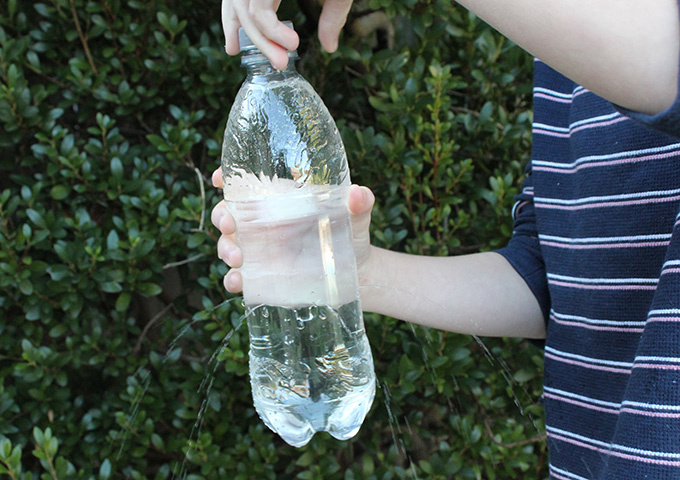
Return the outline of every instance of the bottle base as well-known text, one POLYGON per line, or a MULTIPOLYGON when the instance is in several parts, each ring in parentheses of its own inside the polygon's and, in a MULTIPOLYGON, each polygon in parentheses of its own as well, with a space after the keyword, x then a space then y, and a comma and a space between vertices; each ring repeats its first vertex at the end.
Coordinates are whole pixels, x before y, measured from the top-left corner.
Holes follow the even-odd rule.
POLYGON ((275 401, 254 397, 254 403, 258 414, 267 427, 280 436, 285 442, 294 447, 302 447, 308 443, 316 432, 325 431, 335 438, 343 441, 348 440, 357 434, 372 404, 375 394, 375 378, 368 383, 356 389, 352 393, 341 398, 332 400, 324 397, 315 402, 310 399, 298 399, 294 402, 287 403, 281 399, 275 401))

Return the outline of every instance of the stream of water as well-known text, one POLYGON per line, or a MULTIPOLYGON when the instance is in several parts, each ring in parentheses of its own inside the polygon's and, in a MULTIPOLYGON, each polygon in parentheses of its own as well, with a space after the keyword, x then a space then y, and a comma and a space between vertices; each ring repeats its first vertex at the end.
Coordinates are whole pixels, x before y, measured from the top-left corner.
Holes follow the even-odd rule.
MULTIPOLYGON (((244 313, 222 340, 210 357, 206 365, 206 373, 198 389, 199 395, 202 399, 195 422, 190 433, 186 452, 181 464, 177 464, 172 475, 172 479, 186 480, 188 473, 188 463, 191 453, 195 450, 202 431, 206 411, 209 405, 210 396, 221 361, 220 357, 228 347, 232 337, 246 321, 244 313)), ((413 433, 407 416, 398 419, 393 412, 392 403, 392 396, 389 385, 379 381, 378 386, 382 392, 393 443, 398 453, 408 464, 408 470, 413 480, 418 480, 415 462, 407 448, 404 435, 412 437, 413 433)), ((129 436, 134 430, 134 425, 138 415, 140 405, 149 388, 152 377, 150 368, 140 367, 128 383, 128 390, 133 397, 129 413, 123 424, 123 433, 111 441, 121 441, 116 459, 119 460, 129 436)), ((528 416, 538 433, 540 430, 537 420, 524 407, 525 401, 532 405, 535 401, 530 393, 515 381, 508 365, 502 358, 490 351, 481 338, 473 336, 488 362, 492 365, 499 368, 508 385, 512 399, 521 414, 528 416)), ((426 345, 431 349, 432 345, 429 329, 409 324, 413 338, 421 344, 423 364, 436 390, 438 376, 428 357, 426 345)), ((180 340, 197 322, 193 321, 184 326, 170 343, 163 358, 162 366, 178 352, 177 345, 180 340)), ((452 412, 464 411, 462 404, 458 403, 458 409, 454 403, 460 401, 455 398, 446 397, 452 412)), ((452 373, 450 379, 454 385, 454 391, 458 390, 458 381, 452 373)), ((219 308, 222 304, 213 308, 219 308)))

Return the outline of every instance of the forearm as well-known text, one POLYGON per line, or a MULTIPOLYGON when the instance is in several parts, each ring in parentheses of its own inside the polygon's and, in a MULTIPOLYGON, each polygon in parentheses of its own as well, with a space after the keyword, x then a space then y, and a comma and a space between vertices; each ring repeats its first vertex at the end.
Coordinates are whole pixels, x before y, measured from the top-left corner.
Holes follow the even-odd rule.
POLYGON ((531 338, 543 338, 545 334, 544 320, 538 302, 524 281, 503 256, 492 252, 452 257, 429 257, 409 255, 372 247, 370 258, 360 271, 361 299, 364 310, 381 314, 435 328, 461 333, 485 336, 507 336, 531 338))
POLYGON ((463 5, 523 48, 566 76, 600 96, 629 109, 651 114, 661 112, 672 104, 677 95, 680 48, 680 24, 677 0, 656 0, 652 2, 636 0, 457 0, 463 5))

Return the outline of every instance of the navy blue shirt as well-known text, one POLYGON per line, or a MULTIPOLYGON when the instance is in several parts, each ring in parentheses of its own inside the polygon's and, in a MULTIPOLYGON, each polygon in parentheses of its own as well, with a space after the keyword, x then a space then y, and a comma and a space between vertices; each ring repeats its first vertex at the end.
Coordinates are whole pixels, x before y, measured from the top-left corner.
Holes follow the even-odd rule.
POLYGON ((519 271, 537 298, 546 317, 544 397, 551 480, 577 480, 680 479, 680 216, 680 101, 663 114, 651 117, 619 109, 536 60, 532 157, 516 208, 514 235, 507 247, 499 251, 519 271))

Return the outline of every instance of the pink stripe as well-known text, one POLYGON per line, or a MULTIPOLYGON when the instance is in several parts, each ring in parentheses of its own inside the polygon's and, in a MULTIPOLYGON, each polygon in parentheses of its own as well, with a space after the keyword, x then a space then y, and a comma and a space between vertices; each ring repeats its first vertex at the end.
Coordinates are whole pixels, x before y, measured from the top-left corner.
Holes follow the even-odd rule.
POLYGON ((659 412, 642 410, 625 407, 620 409, 603 407, 572 399, 544 392, 543 396, 554 399, 554 400, 578 406, 591 410, 598 411, 615 415, 619 415, 619 413, 625 413, 650 417, 675 419, 680 417, 680 413, 659 412))
POLYGON ((573 365, 580 366, 586 368, 604 371, 615 373, 626 374, 630 374, 631 370, 590 364, 574 360, 561 358, 550 353, 548 351, 543 355, 547 358, 550 358, 559 362, 573 365))
POLYGON ((611 414, 618 415, 619 411, 617 409, 611 408, 602 407, 593 405, 583 402, 543 392, 543 396, 546 397, 551 398, 561 402, 579 406, 591 410, 593 410, 611 414))
POLYGON ((555 322, 567 326, 572 326, 584 328, 589 330, 598 331, 608 331, 626 333, 642 333, 644 330, 644 328, 627 328, 619 327, 597 326, 592 325, 585 323, 575 322, 560 320, 554 317, 551 317, 555 322))
POLYGON ((660 273, 663 275, 670 273, 680 273, 680 268, 667 268, 669 269, 665 269, 660 273))
MULTIPOLYGON (((532 129, 532 133, 561 138, 570 138, 573 134, 586 129, 603 127, 612 125, 618 123, 627 119, 626 117, 619 117, 612 120, 581 125, 572 129, 568 133, 558 132, 541 128, 536 128, 532 129)), ((544 167, 538 167, 539 169, 544 167)))
POLYGON ((537 128, 536 129, 532 129, 532 133, 535 134, 539 134, 547 136, 555 137, 560 138, 568 138, 572 135, 570 133, 566 133, 556 132, 550 130, 546 130, 537 128))
POLYGON ((655 290, 657 285, 588 285, 570 282, 559 281, 553 280, 549 280, 549 284, 560 286, 584 289, 593 290, 655 290))
POLYGON ((680 413, 653 412, 649 411, 638 410, 630 408, 625 407, 621 409, 621 413, 626 413, 645 416, 660 418, 669 418, 673 419, 680 418, 680 413))
POLYGON ((627 120, 626 117, 621 116, 611 120, 581 125, 571 130, 572 134, 579 131, 584 129, 601 127, 608 126, 627 120))
POLYGON ((600 448, 586 443, 549 432, 547 432, 547 436, 558 440, 602 453, 608 455, 630 460, 659 465, 670 466, 680 466, 680 461, 660 460, 642 457, 640 456, 623 453, 607 449, 600 448))
POLYGON ((615 415, 619 415, 619 413, 626 413, 634 415, 638 415, 657 418, 662 418, 675 419, 680 418, 680 413, 657 412, 640 410, 627 407, 625 407, 619 410, 618 409, 602 407, 571 399, 555 395, 544 393, 543 397, 553 398, 554 400, 582 407, 587 409, 615 415))
POLYGON ((627 243, 613 243, 609 244, 605 243, 597 244, 584 244, 574 245, 557 242, 541 241, 541 245, 557 247, 557 248, 574 249, 576 250, 581 249, 615 248, 638 248, 655 247, 668 246, 671 241, 649 242, 627 243))
POLYGON ((592 208, 609 207, 615 207, 635 205, 642 205, 652 203, 660 203, 679 200, 680 199, 680 195, 676 195, 672 197, 651 198, 638 200, 603 202, 581 205, 555 205, 539 201, 535 201, 535 206, 540 208, 572 211, 592 208))
POLYGON ((560 103, 572 103, 572 98, 566 99, 558 97, 557 97, 542 93, 534 93, 534 98, 541 98, 560 103))
POLYGON ((551 477, 552 477, 558 480, 573 480, 568 478, 551 471, 550 473, 551 477))
POLYGON ((585 168, 602 167, 647 161, 650 161, 680 156, 680 152, 675 151, 660 154, 656 154, 639 157, 628 158, 606 161, 592 161, 581 164, 571 168, 563 168, 547 167, 539 165, 532 166, 533 170, 568 174, 574 173, 585 168))
POLYGON ((650 317, 647 319, 647 323, 652 322, 680 322, 680 317, 650 317))
POLYGON ((655 369, 656 370, 680 370, 680 365, 657 364, 643 363, 635 363, 633 368, 655 369))

